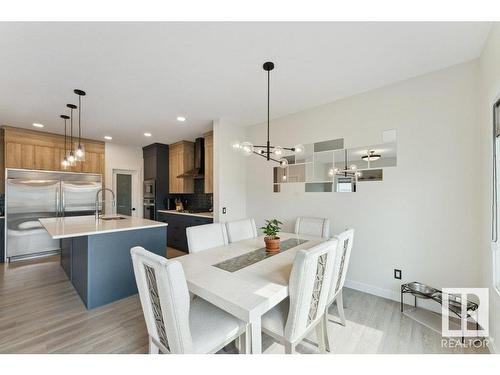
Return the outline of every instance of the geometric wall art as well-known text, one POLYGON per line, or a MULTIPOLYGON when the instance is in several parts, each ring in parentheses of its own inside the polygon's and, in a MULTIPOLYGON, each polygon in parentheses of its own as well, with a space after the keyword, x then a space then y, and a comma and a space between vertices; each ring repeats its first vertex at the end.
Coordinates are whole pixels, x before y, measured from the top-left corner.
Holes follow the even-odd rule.
POLYGON ((383 132, 383 143, 347 149, 344 148, 344 138, 318 142, 304 145, 304 151, 301 155, 289 153, 284 155, 288 162, 287 168, 275 167, 273 171, 273 191, 279 193, 289 184, 301 184, 294 189, 300 188, 303 192, 356 192, 358 183, 370 182, 383 180, 383 169, 397 166, 397 160, 396 129, 383 132))

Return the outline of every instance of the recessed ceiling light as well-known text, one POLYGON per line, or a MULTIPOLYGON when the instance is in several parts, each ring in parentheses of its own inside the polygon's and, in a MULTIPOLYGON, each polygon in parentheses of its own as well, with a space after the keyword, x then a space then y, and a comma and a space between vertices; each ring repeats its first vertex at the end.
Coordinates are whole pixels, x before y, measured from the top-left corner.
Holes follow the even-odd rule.
POLYGON ((104 139, 108 140, 112 140, 113 138, 110 136, 104 136, 104 139))
POLYGON ((186 118, 182 116, 178 116, 177 119, 177 121, 181 122, 185 122, 186 120, 186 118))
POLYGON ((151 133, 147 132, 146 133, 145 131, 144 136, 149 137, 153 136, 152 135, 151 133))
POLYGON ((45 126, 43 124, 37 123, 33 123, 33 126, 38 128, 42 128, 45 126))

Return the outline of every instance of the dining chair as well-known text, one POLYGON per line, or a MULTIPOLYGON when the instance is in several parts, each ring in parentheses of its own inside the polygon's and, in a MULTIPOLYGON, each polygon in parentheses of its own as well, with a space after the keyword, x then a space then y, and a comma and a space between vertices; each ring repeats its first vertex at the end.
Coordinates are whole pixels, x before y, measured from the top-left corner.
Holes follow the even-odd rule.
POLYGON ((227 222, 226 226, 228 238, 229 243, 231 243, 247 239, 255 238, 258 236, 256 227, 254 219, 250 218, 251 219, 244 219, 235 221, 227 222))
POLYGON ((134 272, 149 337, 149 354, 168 353, 214 353, 233 341, 238 339, 238 347, 247 352, 249 351, 247 324, 200 298, 190 301, 187 284, 182 266, 180 262, 163 258, 138 246, 131 249, 134 272))
POLYGON ((188 227, 186 231, 189 253, 195 253, 204 250, 219 246, 228 245, 228 240, 225 223, 212 223, 203 225, 188 227))
POLYGON ((330 222, 328 218, 304 217, 297 217, 295 225, 295 234, 301 234, 315 236, 325 238, 329 238, 330 232, 330 222))
MULTIPOLYGON (((354 229, 349 229, 335 236, 338 242, 333 271, 333 275, 324 317, 325 325, 326 326, 330 314, 329 309, 333 304, 336 301, 341 325, 345 326, 346 322, 343 304, 343 296, 342 292, 346 277, 353 243, 354 233, 354 229)), ((325 338, 327 351, 330 351, 331 340, 327 330, 325 329, 326 334, 325 338)))
POLYGON ((337 240, 333 239, 308 249, 299 250, 296 254, 289 279, 289 297, 262 316, 262 331, 284 345, 286 354, 292 354, 297 344, 315 328, 320 352, 325 353, 326 322, 323 318, 329 293, 337 246, 337 240))

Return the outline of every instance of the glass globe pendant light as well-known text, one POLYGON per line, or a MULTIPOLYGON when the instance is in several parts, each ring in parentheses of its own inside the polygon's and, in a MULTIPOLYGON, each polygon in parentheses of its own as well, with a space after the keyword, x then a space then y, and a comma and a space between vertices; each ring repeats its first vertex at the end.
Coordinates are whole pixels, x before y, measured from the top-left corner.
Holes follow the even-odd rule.
POLYGON ((74 89, 74 93, 78 95, 78 103, 79 101, 78 108, 78 143, 75 143, 75 157, 76 161, 85 161, 85 151, 84 146, 81 141, 81 114, 82 110, 81 103, 81 97, 86 95, 85 91, 78 89, 74 89))
POLYGON ((76 161, 76 157, 75 156, 72 148, 73 142, 73 110, 77 108, 77 106, 73 104, 67 104, 67 107, 70 108, 70 149, 69 154, 67 157, 68 161, 70 164, 70 166, 74 166, 76 161))

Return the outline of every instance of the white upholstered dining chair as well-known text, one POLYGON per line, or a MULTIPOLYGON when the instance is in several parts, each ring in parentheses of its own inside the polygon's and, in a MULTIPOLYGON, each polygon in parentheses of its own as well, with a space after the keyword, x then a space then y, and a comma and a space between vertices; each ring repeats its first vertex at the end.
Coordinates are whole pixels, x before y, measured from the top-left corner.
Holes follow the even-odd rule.
POLYGON ((195 253, 204 250, 219 246, 228 245, 228 240, 225 223, 212 223, 203 225, 188 227, 186 231, 189 253, 195 253))
POLYGON ((320 352, 326 352, 325 334, 326 322, 324 317, 335 259, 335 253, 337 249, 337 239, 332 240, 322 243, 310 249, 299 250, 296 254, 289 280, 289 297, 262 316, 262 331, 281 343, 285 345, 285 353, 290 354, 294 352, 296 346, 312 329, 316 330, 320 352))
MULTIPOLYGON (((325 314, 324 317, 325 325, 326 327, 329 315, 329 309, 336 300, 336 302, 341 325, 345 326, 346 322, 343 304, 343 296, 342 292, 346 277, 353 243, 354 233, 354 229, 349 229, 333 237, 338 240, 335 264, 333 270, 333 274, 331 286, 329 293, 325 314)), ((331 340, 326 329, 325 330, 326 334, 325 338, 327 351, 330 351, 331 340)))
POLYGON ((248 351, 250 345, 246 342, 247 334, 247 324, 200 298, 190 300, 187 284, 181 263, 174 260, 169 260, 148 251, 141 247, 133 247, 131 251, 135 276, 149 337, 149 354, 168 353, 214 353, 238 338, 238 348, 248 351))
POLYGON ((297 217, 295 225, 295 234, 301 234, 315 236, 325 238, 329 238, 330 232, 330 222, 328 218, 304 217, 297 217))
POLYGON ((229 243, 231 243, 247 239, 255 238, 258 236, 256 227, 254 219, 250 218, 251 219, 244 219, 235 221, 227 222, 226 226, 228 238, 229 243))

